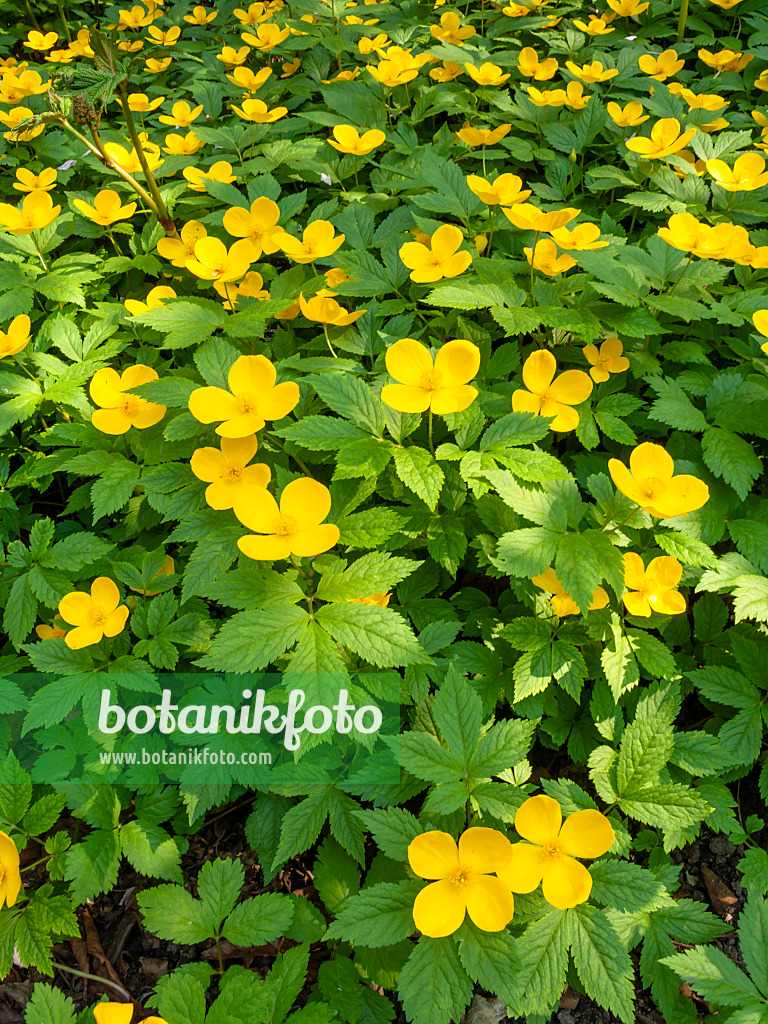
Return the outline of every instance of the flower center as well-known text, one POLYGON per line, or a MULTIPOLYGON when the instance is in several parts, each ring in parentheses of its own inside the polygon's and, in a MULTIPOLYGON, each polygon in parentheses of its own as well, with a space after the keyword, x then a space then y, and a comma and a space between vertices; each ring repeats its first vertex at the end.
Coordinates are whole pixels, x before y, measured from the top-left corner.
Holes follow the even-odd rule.
POLYGON ((295 518, 291 516, 279 515, 275 521, 273 531, 276 536, 283 537, 287 537, 297 532, 297 524, 295 518))
POLYGON ((556 401, 556 397, 554 393, 550 387, 546 387, 539 392, 539 397, 543 403, 556 401))
POLYGON ((561 842, 557 839, 553 839, 542 844, 542 849, 547 857, 554 859, 564 854, 564 850, 561 842))
POLYGON ((107 614, 103 608, 97 606, 92 609, 90 616, 92 626, 103 626, 107 618, 107 614))
POLYGON ((460 889, 467 888, 473 884, 476 876, 474 870, 468 867, 461 865, 451 873, 447 879, 452 885, 460 889))
POLYGON ((226 480, 233 481, 239 480, 244 471, 244 466, 241 464, 229 464, 223 475, 226 480))
POLYGON ((245 413, 256 414, 258 411, 258 404, 254 395, 250 393, 247 393, 239 396, 241 404, 241 411, 244 415, 245 413))
POLYGON ((442 385, 441 375, 433 369, 423 375, 420 382, 420 387, 429 391, 433 392, 439 389, 442 385))
POLYGON ((666 488, 666 481, 660 478, 652 477, 648 477, 643 482, 643 488, 648 499, 660 496, 666 488))
POLYGON ((609 356, 600 356, 597 365, 599 369, 606 371, 608 370, 612 362, 612 358, 609 356))
POLYGON ((125 396, 123 403, 123 412, 128 415, 135 414, 139 409, 142 400, 136 396, 125 396))

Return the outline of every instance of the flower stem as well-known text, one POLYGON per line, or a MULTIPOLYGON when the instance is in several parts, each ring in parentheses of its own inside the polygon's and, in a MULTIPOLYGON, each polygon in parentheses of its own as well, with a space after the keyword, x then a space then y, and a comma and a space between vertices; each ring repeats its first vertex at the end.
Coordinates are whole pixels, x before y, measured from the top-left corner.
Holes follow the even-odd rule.
POLYGON ((689 0, 681 0, 679 20, 678 19, 677 38, 676 42, 680 43, 683 40, 685 32, 689 5, 689 0))
POLYGON ((685 263, 682 271, 674 283, 668 295, 671 296, 674 292, 677 286, 685 274, 692 260, 693 255, 694 254, 690 253, 685 263))
POLYGON ((144 173, 147 188, 152 198, 156 214, 167 235, 175 238, 179 237, 172 219, 168 211, 148 163, 136 129, 129 103, 127 86, 124 81, 119 88, 122 101, 122 106, 130 138, 144 173))
POLYGON ((338 358, 337 354, 334 350, 332 346, 329 338, 326 324, 322 324, 327 344, 329 349, 331 353, 334 358, 338 358))
POLYGON ((14 353, 12 357, 26 375, 36 383, 40 387, 40 383, 37 379, 23 364, 14 353))
POLYGON ((430 452, 434 455, 433 437, 433 414, 431 406, 429 410, 428 423, 428 440, 429 448, 430 452))
POLYGON ((54 961, 51 966, 65 972, 87 980, 91 980, 100 984, 113 988, 122 995, 127 1002, 133 1002, 130 994, 120 985, 106 978, 96 975, 87 973, 64 965, 54 961))

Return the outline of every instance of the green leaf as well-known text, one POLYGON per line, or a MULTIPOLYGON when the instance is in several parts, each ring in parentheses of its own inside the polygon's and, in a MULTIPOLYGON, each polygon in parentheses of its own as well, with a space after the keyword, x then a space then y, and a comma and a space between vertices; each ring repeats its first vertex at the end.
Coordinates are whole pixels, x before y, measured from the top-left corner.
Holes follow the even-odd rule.
POLYGON ((478 695, 456 671, 450 669, 432 703, 432 716, 450 751, 467 772, 474 752, 478 745, 482 720, 482 704, 478 695))
POLYGON ((739 948, 746 967, 753 981, 764 996, 768 998, 768 900, 757 898, 753 893, 740 913, 738 921, 739 948))
POLYGON ((336 641, 377 667, 386 668, 417 664, 428 664, 432 661, 420 648, 414 635, 404 618, 391 608, 372 605, 345 603, 323 605, 316 613, 316 619, 336 641))
POLYGON ((3 619, 3 626, 14 647, 19 650, 21 645, 28 635, 37 617, 38 601, 30 585, 30 573, 24 573, 16 578, 12 585, 8 596, 3 619))
POLYGON ((155 1005, 164 1020, 174 1021, 178 1024, 204 1024, 206 1006, 204 985, 195 978, 177 969, 162 979, 163 985, 158 991, 155 1005))
POLYGON ((519 959, 516 939, 505 931, 492 933, 482 932, 466 921, 458 936, 459 940, 458 952, 462 965, 472 980, 508 1004, 517 1003, 523 994, 519 989, 517 982, 517 973, 519 969, 519 959))
POLYGON ((48 985, 38 981, 34 985, 31 996, 25 1008, 25 1024, 74 1024, 75 1018, 75 1007, 72 999, 53 985, 48 985))
POLYGON ((716 427, 708 427, 702 436, 702 448, 704 461, 714 474, 722 479, 734 489, 743 501, 751 489, 754 482, 761 473, 761 463, 751 444, 733 432, 716 427))
POLYGON ((534 728, 533 723, 519 720, 508 720, 495 723, 483 737, 472 758, 470 770, 473 777, 489 777, 511 768, 524 759, 530 749, 534 728))
POLYGON ((100 829, 93 832, 84 840, 69 850, 66 856, 66 875, 71 880, 71 892, 74 906, 82 903, 112 889, 116 883, 121 859, 120 842, 116 832, 100 829))
POLYGON ((206 940, 214 935, 221 919, 216 920, 210 905, 204 905, 201 901, 196 899, 181 886, 169 884, 163 884, 140 892, 137 897, 138 904, 143 916, 144 926, 160 938, 179 943, 193 945, 206 940))
POLYGON ((401 972, 398 984, 398 993, 402 1001, 405 1015, 414 1024, 443 1024, 447 1021, 458 1021, 472 996, 473 985, 460 960, 455 941, 451 938, 432 939, 422 935, 401 972))
POLYGON ((176 843, 165 830, 154 824, 134 820, 124 824, 120 831, 122 851, 133 866, 143 875, 178 882, 182 881, 180 861, 180 852, 176 843))
POLYGON ((495 564, 506 573, 515 577, 528 579, 543 572, 553 565, 563 534, 542 527, 532 527, 505 533, 499 540, 495 564))
POLYGON ((634 721, 625 728, 620 747, 616 770, 617 791, 620 796, 631 798, 643 789, 654 784, 668 761, 673 749, 673 731, 674 709, 668 688, 654 687, 648 691, 638 705, 634 721))
POLYGON ((691 679, 704 697, 719 704, 744 709, 754 709, 759 707, 761 702, 761 692, 744 676, 734 669, 716 665, 712 665, 685 673, 687 678, 691 679))
POLYGON ((704 999, 719 1006, 743 1007, 747 1005, 758 1005, 761 1001, 760 992, 747 976, 723 952, 713 947, 699 947, 663 958, 660 962, 669 967, 685 981, 704 999))
POLYGON ((648 411, 648 418, 659 421, 676 429, 698 432, 707 430, 707 421, 703 412, 694 406, 687 394, 675 381, 666 376, 650 377, 647 382, 659 396, 648 411))
POLYGON ((293 920, 294 914, 294 906, 290 897, 279 893, 269 893, 255 896, 238 904, 227 917, 222 928, 222 935, 236 946, 261 946, 286 934, 293 920))
POLYGON ((444 472, 431 454, 422 448, 412 446, 405 448, 396 448, 394 452, 395 466, 398 477, 408 488, 425 502, 430 509, 434 511, 437 505, 444 480, 444 472))
POLYGON ((311 451, 335 451, 351 441, 363 439, 369 435, 361 428, 350 422, 326 415, 310 415, 286 426, 275 430, 276 435, 299 445, 311 451))
POLYGON ((666 890, 650 871, 646 870, 631 862, 606 858, 591 865, 590 872, 593 882, 590 898, 603 905, 623 912, 632 913, 654 909, 660 905, 666 890))
POLYGON ((309 617, 306 609, 292 605, 272 605, 270 610, 245 611, 236 614, 226 621, 212 642, 209 652, 198 663, 204 667, 224 671, 249 672, 263 669, 295 644, 304 630, 309 617))
POLYGON ((204 342, 228 317, 220 305, 207 299, 168 299, 164 306, 149 310, 131 319, 138 324, 149 327, 165 335, 165 346, 172 349, 186 347, 204 342))
POLYGON ((374 394, 371 388, 351 373, 330 373, 324 376, 311 376, 308 380, 322 400, 336 413, 374 435, 381 436, 384 428, 384 414, 380 398, 374 394))
POLYGON ((329 799, 326 790, 311 794, 289 809, 282 818, 280 841, 272 862, 273 870, 290 858, 302 853, 315 842, 328 815, 329 799))
POLYGON ((630 956, 603 911, 584 903, 566 912, 569 940, 575 968, 588 994, 602 1006, 614 1013, 626 1024, 635 1022, 633 972, 630 956))
POLYGON ((198 894, 202 904, 202 909, 207 919, 215 922, 217 928, 224 918, 232 912, 244 882, 244 866, 238 859, 218 859, 203 864, 198 880, 198 894))
POLYGON ((396 883, 381 882, 365 888, 349 899, 346 906, 331 924, 325 937, 326 941, 333 939, 346 940, 363 946, 375 948, 394 944, 413 934, 416 930, 413 918, 413 904, 416 896, 423 886, 423 882, 410 880, 396 883), (371 929, 371 923, 374 919, 377 927, 371 929))
POLYGON ((600 564, 594 550, 587 537, 579 534, 566 533, 562 537, 558 546, 554 567, 558 578, 564 589, 572 598, 583 613, 587 612, 592 601, 594 592, 602 580, 602 573, 600 564))
POLYGON ((355 895, 360 890, 360 869, 357 863, 335 839, 328 837, 323 841, 314 864, 314 884, 327 911, 335 917, 346 905, 351 896, 355 895))
POLYGON ((659 532, 654 535, 657 544, 665 553, 678 559, 683 565, 702 566, 709 568, 716 568, 717 560, 711 548, 698 539, 674 532, 659 532))
POLYGON ((520 1000, 512 1004, 511 1009, 514 1014, 523 1015, 535 1013, 547 1016, 556 1005, 564 989, 568 956, 568 920, 564 911, 553 909, 529 924, 517 943, 520 965, 516 975, 516 982, 522 994, 520 1000))
POLYGON ((316 590, 317 597, 325 601, 337 601, 357 598, 388 591, 417 569, 421 563, 410 559, 395 557, 386 552, 375 552, 361 556, 353 562, 346 563, 340 559, 325 569, 316 590))
POLYGON ((32 786, 29 774, 22 767, 13 752, 9 750, 0 769, 0 821, 10 826, 18 824, 26 814, 32 798, 32 786))
POLYGON ((737 867, 743 874, 742 883, 752 897, 768 894, 768 851, 755 847, 750 847, 745 852, 744 856, 738 863, 737 867))
POLYGON ((380 851, 392 860, 404 862, 407 858, 407 848, 416 836, 423 832, 424 828, 412 813, 402 808, 394 807, 386 809, 365 810, 361 809, 356 812, 357 816, 372 834, 380 851))

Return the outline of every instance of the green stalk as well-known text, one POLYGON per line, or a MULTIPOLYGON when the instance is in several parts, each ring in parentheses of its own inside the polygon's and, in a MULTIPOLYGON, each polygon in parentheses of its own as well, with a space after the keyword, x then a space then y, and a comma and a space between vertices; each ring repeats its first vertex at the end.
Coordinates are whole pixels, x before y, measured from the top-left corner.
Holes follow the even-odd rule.
POLYGON ((155 178, 150 169, 139 138, 129 105, 127 87, 123 82, 119 88, 123 109, 130 138, 138 157, 144 173, 148 191, 151 195, 158 219, 167 235, 178 238, 178 234, 172 219, 160 194, 155 178))
POLYGON ((678 22, 677 37, 677 41, 678 43, 682 42, 685 32, 688 12, 689 0, 681 0, 680 13, 678 22))

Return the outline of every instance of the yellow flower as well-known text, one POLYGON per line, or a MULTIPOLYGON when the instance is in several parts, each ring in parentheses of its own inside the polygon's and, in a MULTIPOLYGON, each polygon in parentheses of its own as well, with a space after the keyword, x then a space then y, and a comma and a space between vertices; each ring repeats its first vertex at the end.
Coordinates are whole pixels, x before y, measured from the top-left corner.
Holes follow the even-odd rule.
POLYGON ((464 46, 464 41, 476 34, 474 29, 470 26, 462 27, 459 15, 451 11, 441 14, 440 25, 430 25, 430 31, 433 37, 439 41, 460 46, 464 46))
POLYGON ((300 69, 301 65, 301 61, 299 57, 296 57, 291 63, 282 63, 281 67, 283 72, 280 77, 283 79, 290 77, 300 69))
POLYGON ((322 219, 311 222, 304 230, 301 240, 281 230, 275 231, 271 240, 293 261, 302 264, 312 263, 317 259, 331 256, 345 241, 345 234, 336 235, 334 227, 330 222, 322 219))
POLYGON ((57 33, 52 31, 44 33, 34 30, 30 30, 23 45, 28 48, 37 51, 43 51, 50 50, 55 44, 59 37, 57 33))
POLYGON ((531 14, 531 7, 513 3, 502 9, 502 13, 509 17, 524 17, 531 14))
POLYGON ((510 74, 503 74, 502 69, 498 66, 489 62, 485 62, 478 67, 470 63, 465 63, 464 66, 468 74, 473 80, 477 84, 483 87, 500 85, 510 78, 510 74))
POLYGON ((238 540, 238 547, 243 554, 255 560, 273 561, 295 555, 299 557, 312 557, 329 550, 339 542, 340 530, 335 524, 322 523, 332 508, 330 490, 319 482, 305 477, 288 483, 283 490, 279 504, 267 489, 259 489, 236 501, 233 511, 242 524, 260 536, 245 535, 238 540))
POLYGON ((31 322, 29 316, 25 314, 18 314, 11 322, 6 333, 0 330, 0 359, 16 355, 24 349, 30 340, 29 334, 31 322))
POLYGON ((234 14, 238 21, 245 26, 258 23, 259 21, 268 19, 271 15, 265 12, 265 3, 255 2, 250 4, 247 10, 239 9, 235 9, 234 14))
POLYGON ((13 183, 14 189, 24 192, 39 192, 43 191, 47 192, 56 187, 57 171, 55 168, 45 168, 37 175, 29 170, 20 167, 16 171, 16 175, 17 181, 13 183))
MULTIPOLYGON (((60 615, 56 614, 51 624, 42 624, 35 626, 35 632, 40 640, 63 638, 66 636, 66 631, 60 628, 56 623, 62 621, 60 615)), ((0 899, 0 906, 2 902, 0 899)))
POLYGON ((532 78, 536 81, 543 81, 552 79, 558 70, 559 64, 556 58, 550 58, 540 61, 536 50, 531 47, 523 47, 520 52, 518 58, 518 69, 522 75, 532 78))
POLYGON ((165 304, 164 300, 178 297, 173 288, 166 286, 155 286, 148 294, 144 303, 138 300, 130 299, 124 300, 124 305, 130 314, 134 316, 140 315, 153 309, 163 307, 165 304))
POLYGON ((448 60, 444 60, 441 67, 432 69, 428 73, 431 78, 438 82, 447 82, 455 80, 457 77, 464 73, 458 63, 448 60))
POLYGON ((256 260, 264 253, 271 254, 278 251, 279 247, 274 240, 275 233, 281 230, 277 226, 280 215, 278 204, 265 197, 259 197, 251 204, 250 211, 240 207, 232 207, 224 214, 223 227, 233 237, 249 239, 252 247, 252 260, 256 260))
POLYGON ((488 205, 498 205, 511 206, 525 201, 531 194, 531 190, 523 189, 523 183, 520 177, 511 173, 505 173, 496 178, 492 184, 484 178, 474 175, 467 175, 467 184, 471 191, 482 201, 488 205))
POLYGON ((608 246, 608 241, 599 241, 600 229, 597 224, 586 222, 576 226, 573 230, 563 227, 551 231, 551 237, 560 248, 568 250, 589 251, 608 246))
POLYGON ((357 68, 350 70, 342 71, 332 78, 328 80, 322 80, 323 84, 330 84, 331 82, 344 81, 351 81, 356 79, 358 75, 359 69, 357 68))
POLYGON ((171 115, 160 115, 158 120, 162 123, 180 128, 187 128, 199 117, 203 110, 202 103, 193 108, 185 101, 180 101, 173 104, 171 115))
POLYGON ((531 85, 526 88, 528 99, 535 105, 541 107, 549 106, 556 107, 563 106, 566 102, 568 97, 566 91, 562 89, 539 90, 531 85))
POLYGON ((762 72, 754 84, 756 88, 760 89, 762 91, 768 91, 768 68, 762 72))
POLYGON ((276 107, 271 110, 269 110, 265 102, 258 99, 247 99, 242 102, 242 107, 232 106, 232 110, 245 120, 257 123, 273 123, 286 115, 288 111, 286 107, 276 107))
POLYGON ((362 316, 368 310, 362 310, 350 313, 331 297, 319 295, 315 295, 307 301, 300 292, 299 301, 300 310, 307 319, 324 324, 336 326, 346 326, 354 322, 362 316))
POLYGON ((228 249, 224 242, 214 237, 205 237, 195 243, 194 256, 186 261, 186 268, 198 277, 204 280, 225 282, 236 281, 243 277, 250 267, 253 257, 253 246, 249 239, 240 239, 228 249))
POLYGON ((165 31, 158 28, 157 26, 151 25, 148 29, 149 37, 147 41, 160 46, 169 47, 175 46, 181 34, 181 28, 176 26, 171 27, 165 31))
POLYGON ((526 842, 511 844, 510 860, 497 871, 498 876, 513 892, 528 893, 534 891, 542 881, 544 899, 552 906, 561 910, 575 907, 588 899, 592 886, 592 879, 586 867, 574 858, 595 859, 609 851, 615 840, 615 833, 608 819, 597 810, 587 809, 574 812, 563 823, 561 807, 556 800, 543 794, 527 799, 516 812, 515 829, 526 842))
POLYGON ((368 605, 373 605, 381 607, 388 607, 391 596, 390 592, 373 594, 369 596, 352 599, 346 599, 351 603, 358 603, 368 605))
POLYGON ((61 210, 61 206, 54 206, 49 192, 31 192, 24 197, 20 208, 4 203, 0 204, 0 224, 14 235, 27 235, 34 231, 47 227, 55 221, 61 210))
MULTIPOLYGON (((763 336, 768 338, 768 309, 756 311, 753 315, 753 324, 758 332, 763 336)), ((768 354, 768 342, 767 342, 761 346, 762 350, 768 354)))
POLYGON ((165 136, 166 147, 162 150, 170 155, 193 155, 205 144, 191 131, 184 136, 171 133, 165 136))
POLYGON ((386 59, 381 61, 377 67, 366 65, 366 69, 376 81, 390 88, 408 83, 418 76, 418 68, 404 69, 400 63, 386 59))
POLYGON ((229 184, 235 181, 236 176, 232 172, 231 164, 225 161, 216 161, 207 171, 194 166, 184 168, 182 173, 188 183, 188 187, 197 192, 206 192, 206 181, 211 180, 229 184))
POLYGON ((26 97, 45 93, 50 87, 50 81, 43 82, 41 75, 37 72, 30 69, 26 69, 15 75, 11 72, 6 74, 2 79, 2 83, 0 87, 0 102, 13 104, 26 97))
POLYGON ((74 651, 99 643, 104 636, 113 637, 119 634, 124 628, 129 612, 128 606, 120 604, 120 593, 114 581, 107 577, 99 577, 92 583, 89 594, 77 591, 68 594, 59 601, 58 610, 62 620, 77 628, 68 631, 65 638, 66 645, 74 651))
POLYGON ((675 174, 682 179, 686 177, 691 170, 695 171, 698 177, 702 177, 706 171, 706 166, 705 161, 697 158, 690 150, 684 149, 673 155, 683 161, 691 167, 683 169, 678 166, 671 164, 670 165, 675 174))
POLYGON ((119 10, 119 29, 133 29, 150 25, 153 19, 153 14, 148 14, 143 7, 135 4, 129 11, 123 10, 119 10))
POLYGON ((118 43, 118 49, 123 51, 132 52, 136 52, 142 49, 144 44, 143 40, 136 40, 134 41, 126 40, 118 43))
POLYGON ((629 613, 636 616, 650 617, 652 610, 668 615, 684 613, 686 609, 686 600, 675 588, 679 582, 682 575, 682 566, 676 558, 667 556, 653 558, 646 569, 641 555, 634 553, 623 554, 625 584, 628 589, 623 595, 622 600, 629 613))
POLYGON ((418 893, 414 902, 413 915, 415 926, 426 937, 439 938, 451 935, 461 927, 467 913, 475 925, 483 931, 494 932, 502 931, 513 918, 514 900, 509 887, 492 873, 511 856, 511 843, 500 831, 484 827, 473 827, 463 831, 458 843, 446 832, 430 831, 417 835, 408 848, 409 865, 415 874, 433 881, 418 893))
POLYGON ((513 225, 522 230, 532 230, 536 232, 550 232, 563 227, 582 211, 574 208, 567 208, 546 213, 538 209, 534 204, 523 203, 508 209, 502 207, 502 212, 513 225))
POLYGON ((718 259, 727 258, 740 262, 742 258, 751 252, 748 233, 742 226, 724 223, 712 227, 700 222, 692 215, 685 213, 671 215, 668 226, 660 228, 657 232, 662 239, 677 249, 690 252, 702 258, 718 259))
POLYGON ((681 96, 688 105, 689 110, 702 109, 709 111, 713 111, 722 109, 729 105, 729 101, 725 100, 717 94, 696 94, 690 89, 683 88, 680 93, 681 96))
POLYGON ((257 91, 267 80, 272 74, 271 68, 264 68, 255 73, 250 69, 243 67, 236 67, 227 77, 232 84, 250 93, 257 91))
POLYGON ((238 438, 247 437, 264 427, 266 420, 278 420, 287 415, 299 401, 299 388, 295 382, 288 381, 275 385, 277 373, 273 364, 263 355, 239 357, 230 369, 228 376, 229 391, 216 387, 204 387, 197 389, 190 395, 188 406, 193 416, 202 423, 221 421, 215 432, 221 437, 238 438))
POLYGON ((485 147, 494 145, 507 135, 511 129, 511 124, 503 124, 494 129, 481 129, 473 127, 467 122, 462 129, 454 133, 458 139, 473 148, 479 146, 485 147))
POLYGON ((219 281, 214 282, 214 290, 226 300, 222 304, 225 309, 233 310, 239 297, 254 298, 263 301, 269 299, 270 295, 269 291, 263 290, 263 280, 262 275, 255 271, 249 271, 237 284, 219 281))
POLYGON ((568 255, 558 255, 555 243, 549 239, 543 239, 536 242, 535 248, 525 247, 523 251, 529 264, 536 270, 538 270, 548 276, 556 276, 569 270, 576 265, 576 261, 568 255))
POLYGON ((400 247, 399 255, 404 265, 411 270, 410 280, 420 283, 430 283, 446 278, 453 278, 463 273, 472 264, 472 255, 464 250, 458 251, 464 239, 461 230, 455 226, 446 224, 437 229, 432 236, 429 247, 418 242, 407 242, 400 247))
POLYGON ((342 124, 334 126, 333 131, 334 139, 327 140, 330 145, 341 153, 352 154, 360 156, 369 154, 386 140, 386 133, 379 129, 373 129, 366 131, 361 137, 355 128, 349 125, 342 124))
POLYGON ((5 905, 10 908, 15 904, 22 887, 20 872, 20 857, 15 845, 8 835, 0 830, 0 909, 5 905))
POLYGON ((244 64, 250 52, 250 47, 246 46, 241 47, 236 50, 230 46, 223 46, 221 53, 216 55, 216 59, 218 59, 228 67, 233 67, 244 64))
MULTIPOLYGON (((151 101, 146 94, 140 93, 133 93, 128 95, 128 102, 129 108, 132 112, 147 113, 155 110, 164 102, 165 97, 158 97, 151 101)), ((116 100, 122 105, 120 98, 116 100)))
POLYGON ((131 218, 138 204, 132 202, 122 206, 120 194, 110 189, 102 189, 95 195, 93 206, 79 199, 73 199, 72 204, 85 217, 95 223, 104 226, 108 226, 120 220, 131 218))
POLYGON ((650 115, 644 114, 644 109, 642 105, 639 101, 629 101, 623 109, 619 104, 610 101, 607 105, 607 112, 616 125, 620 127, 634 127, 639 125, 648 120, 650 115))
POLYGON ((574 20, 574 25, 581 31, 593 38, 597 36, 608 34, 614 31, 615 29, 607 25, 601 18, 591 17, 588 23, 578 20, 574 20))
MULTIPOLYGON (((143 169, 136 151, 132 146, 130 152, 120 144, 112 143, 105 143, 104 149, 111 161, 119 166, 124 170, 131 174, 143 173, 143 169)), ((143 132, 139 137, 142 142, 142 148, 147 164, 151 171, 158 169, 164 161, 159 155, 160 149, 154 144, 146 141, 146 136, 143 132)))
POLYGON ((618 15, 626 17, 635 17, 647 10, 650 3, 640 3, 639 0, 607 0, 608 6, 618 15))
MULTIPOLYGON (((550 567, 544 572, 532 578, 532 582, 538 587, 551 595, 550 604, 559 618, 580 613, 580 608, 563 587, 558 578, 554 569, 550 567)), ((593 592, 589 610, 594 610, 606 607, 609 602, 608 594, 601 586, 593 592)))
POLYGON ((750 54, 744 54, 728 49, 723 49, 716 54, 701 48, 698 52, 699 59, 708 66, 718 71, 726 70, 741 71, 753 59, 754 55, 750 54))
POLYGON ((479 392, 468 383, 477 375, 480 363, 480 349, 470 341, 463 339, 449 341, 440 348, 434 360, 426 347, 415 339, 405 338, 389 347, 386 352, 386 365, 389 375, 400 383, 386 385, 381 392, 382 402, 401 412, 419 413, 426 411, 439 415, 462 411, 470 406, 479 392))
POLYGON ((677 52, 673 49, 669 49, 662 52, 658 57, 648 54, 643 55, 638 58, 638 64, 641 71, 645 74, 658 81, 663 81, 677 74, 684 66, 684 60, 678 58, 677 52))
POLYGON ((194 25, 203 26, 213 21, 217 17, 218 11, 208 12, 205 7, 199 5, 194 7, 193 11, 191 15, 185 15, 183 20, 190 24, 194 25))
POLYGON ((657 121, 651 130, 651 139, 641 137, 630 139, 625 143, 628 149, 639 154, 647 159, 659 159, 675 153, 684 148, 696 133, 696 128, 690 128, 681 134, 681 127, 678 120, 674 118, 668 118, 657 121))
POLYGON ((587 360, 591 365, 590 374, 593 380, 597 383, 606 382, 609 378, 611 373, 618 373, 626 371, 629 367, 629 361, 623 354, 623 345, 617 337, 610 337, 603 342, 599 348, 593 344, 585 346, 584 353, 587 360))
POLYGON ((583 91, 583 84, 578 81, 570 81, 566 88, 566 104, 573 109, 579 110, 584 108, 590 100, 590 95, 584 96, 583 91))
POLYGON ((707 485, 695 477, 688 475, 674 475, 674 461, 663 447, 655 443, 645 442, 636 447, 630 455, 629 470, 619 459, 611 458, 608 464, 610 474, 618 490, 651 515, 661 519, 669 519, 701 508, 710 499, 707 485))
POLYGON ((288 27, 281 29, 277 24, 260 24, 256 30, 256 34, 250 33, 242 33, 241 38, 243 42, 262 52, 269 52, 281 43, 285 41, 291 33, 288 27))
POLYGON ((207 236, 206 228, 202 223, 195 221, 190 221, 181 228, 180 239, 168 237, 161 238, 157 244, 157 251, 162 257, 171 261, 174 267, 185 268, 187 260, 194 257, 196 243, 207 236))
POLYGON ((716 159, 706 161, 706 167, 708 172, 722 188, 730 192, 745 191, 752 191, 762 187, 768 183, 768 174, 765 170, 766 160, 757 153, 745 153, 738 157, 732 170, 725 161, 716 159))
POLYGON ((161 59, 153 58, 148 58, 145 63, 144 68, 147 72, 155 74, 160 73, 166 70, 172 61, 172 57, 169 56, 161 59))
POLYGON ((567 61, 565 67, 579 79, 587 84, 600 83, 608 80, 618 75, 618 70, 604 69, 602 63, 598 61, 594 61, 580 66, 571 61, 567 61))
POLYGON ((89 393, 94 403, 101 407, 93 413, 91 419, 94 426, 102 432, 113 435, 125 434, 131 427, 146 429, 158 423, 165 414, 167 408, 126 392, 131 389, 159 378, 157 372, 145 364, 135 364, 119 374, 112 368, 103 368, 95 373, 89 385, 89 393))
MULTIPOLYGON (((133 1003, 125 1003, 101 1002, 93 1006, 93 1014, 96 1024, 130 1024, 133 1016, 133 1003)), ((156 1016, 150 1016, 143 1019, 143 1024, 167 1024, 164 1020, 156 1016)))
POLYGON ((525 411, 545 417, 555 417, 548 428, 559 433, 575 429, 580 421, 578 411, 573 407, 587 400, 593 389, 592 381, 585 372, 578 370, 568 370, 555 377, 557 363, 554 355, 545 350, 538 350, 527 357, 522 370, 523 382, 527 390, 519 389, 512 394, 512 405, 514 412, 525 411))
POLYGON ((32 110, 26 107, 16 107, 7 112, 0 112, 0 120, 10 130, 4 133, 4 138, 19 142, 28 142, 40 135, 44 129, 44 125, 40 124, 35 127, 20 127, 26 120, 35 116, 32 110))
POLYGON ((374 38, 363 37, 357 42, 358 50, 362 56, 366 56, 375 51, 380 58, 384 58, 384 54, 383 50, 390 42, 386 33, 378 33, 374 38))
POLYGON ((205 500, 210 507, 216 510, 231 509, 240 497, 247 499, 253 488, 266 488, 271 479, 271 472, 268 466, 260 463, 249 465, 258 448, 256 435, 239 438, 222 437, 220 450, 209 447, 194 450, 190 463, 192 471, 197 478, 209 483, 205 493, 205 500))

